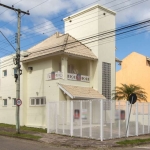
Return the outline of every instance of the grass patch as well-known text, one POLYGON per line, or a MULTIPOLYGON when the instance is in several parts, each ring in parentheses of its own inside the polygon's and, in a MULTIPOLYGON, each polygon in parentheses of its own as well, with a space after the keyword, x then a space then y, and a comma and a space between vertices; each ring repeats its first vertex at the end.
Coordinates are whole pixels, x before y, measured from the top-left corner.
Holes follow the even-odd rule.
MULTIPOLYGON (((20 126, 20 130, 24 131, 22 130, 27 131, 32 131, 41 133, 45 133, 48 131, 45 129, 40 128, 28 127, 24 126, 20 126)), ((3 127, 8 128, 6 127, 11 128, 15 128, 15 125, 6 124, 0 123, 0 127, 3 127)))
POLYGON ((14 125, 7 124, 1 123, 0 123, 0 127, 7 127, 14 128, 16 126, 14 125))
POLYGON ((144 144, 150 142, 150 138, 146 138, 148 139, 138 139, 130 140, 126 140, 118 142, 115 142, 118 144, 124 146, 133 145, 131 146, 136 145, 144 144))
POLYGON ((2 131, 0 131, 0 135, 2 135, 12 137, 20 138, 34 140, 38 140, 42 137, 41 136, 37 136, 28 134, 19 134, 13 133, 2 131))
POLYGON ((20 130, 33 131, 42 133, 46 133, 48 131, 46 129, 38 128, 30 127, 22 126, 21 125, 20 130))

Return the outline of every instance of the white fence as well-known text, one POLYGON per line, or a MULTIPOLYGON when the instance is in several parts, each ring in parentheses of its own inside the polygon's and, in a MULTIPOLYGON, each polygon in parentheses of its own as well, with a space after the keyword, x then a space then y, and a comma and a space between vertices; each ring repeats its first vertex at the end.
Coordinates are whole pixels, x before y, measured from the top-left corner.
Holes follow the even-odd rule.
MULTIPOLYGON (((131 105, 127 102, 123 101, 107 100, 76 100, 72 101, 68 101, 50 102, 48 104, 47 133, 55 133, 59 134, 79 137, 83 137, 101 140, 102 141, 108 139, 124 137, 126 136, 126 131, 129 113, 131 105)), ((131 111, 129 127, 127 132, 127 136, 137 136, 142 134, 146 134, 150 133, 150 103, 137 103, 133 105, 131 111)))

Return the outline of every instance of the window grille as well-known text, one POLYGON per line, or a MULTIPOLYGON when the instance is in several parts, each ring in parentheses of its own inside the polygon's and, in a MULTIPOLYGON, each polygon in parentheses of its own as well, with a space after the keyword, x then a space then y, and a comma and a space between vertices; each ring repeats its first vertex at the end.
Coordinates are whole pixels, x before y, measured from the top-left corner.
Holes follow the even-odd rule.
POLYGON ((46 98, 44 97, 31 97, 30 100, 30 106, 41 106, 46 104, 46 98))
MULTIPOLYGON (((103 62, 102 65, 102 93, 106 98, 106 99, 110 100, 111 98, 111 64, 109 63, 103 62)), ((104 109, 106 110, 110 110, 110 101, 108 101, 104 103, 104 109)))

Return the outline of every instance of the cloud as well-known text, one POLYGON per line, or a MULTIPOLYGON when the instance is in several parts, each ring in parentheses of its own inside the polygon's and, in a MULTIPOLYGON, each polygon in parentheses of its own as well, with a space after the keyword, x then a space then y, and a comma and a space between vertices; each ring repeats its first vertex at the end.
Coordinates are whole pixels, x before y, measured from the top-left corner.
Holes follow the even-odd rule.
MULTIPOLYGON (((29 17, 29 19, 38 18, 36 17, 42 18, 49 19, 54 17, 55 15, 60 14, 65 11, 65 12, 69 12, 73 10, 78 10, 76 9, 88 7, 97 3, 107 8, 109 8, 113 10, 119 10, 117 9, 121 8, 120 10, 127 7, 128 5, 132 5, 133 3, 133 6, 131 6, 127 9, 121 11, 117 11, 117 17, 116 15, 117 24, 121 24, 128 23, 135 21, 142 20, 148 18, 150 18, 150 9, 149 11, 150 1, 148 0, 144 0, 141 4, 142 0, 120 0, 122 1, 114 0, 115 1, 109 0, 98 0, 100 1, 92 0, 53 0, 25 0, 19 2, 20 1, 18 0, 2 0, 2 2, 10 6, 15 3, 20 2, 15 5, 16 8, 20 8, 24 11, 25 11, 29 10, 31 15, 27 17, 29 17), (137 5, 135 5, 135 3, 140 3, 137 5)), ((15 15, 13 11, 6 11, 6 12, 2 14, 0 20, 5 21, 10 21, 15 15)), ((50 22, 49 25, 49 26, 53 26, 50 22)))
POLYGON ((45 36, 49 37, 50 36, 59 30, 54 26, 52 22, 44 18, 33 18, 35 19, 31 21, 33 21, 33 26, 35 27, 31 28, 27 27, 28 26, 23 26, 21 32, 22 30, 21 34, 22 32, 22 38, 26 38, 31 37, 31 33, 34 37, 33 33, 34 34, 36 34, 45 36))
POLYGON ((0 28, 0 32, 1 30, 2 32, 5 36, 9 36, 14 34, 10 29, 6 28, 0 28))
POLYGON ((32 32, 39 34, 40 34, 44 35, 49 36, 56 32, 57 31, 59 30, 54 26, 52 22, 44 18, 39 18, 41 19, 37 18, 39 19, 36 18, 34 22, 34 26, 36 27, 33 28, 32 32), (37 25, 39 25, 42 21, 42 24, 39 26, 35 26, 37 25))

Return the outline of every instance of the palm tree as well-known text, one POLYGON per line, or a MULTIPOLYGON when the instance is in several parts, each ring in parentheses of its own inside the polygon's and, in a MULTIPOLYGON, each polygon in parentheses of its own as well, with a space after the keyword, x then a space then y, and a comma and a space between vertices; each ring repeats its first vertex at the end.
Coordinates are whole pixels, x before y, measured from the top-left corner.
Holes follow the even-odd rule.
POLYGON ((146 94, 147 94, 144 90, 143 88, 138 85, 130 84, 129 85, 125 84, 121 84, 121 86, 119 87, 117 86, 114 91, 113 89, 113 92, 115 93, 112 93, 113 97, 112 99, 119 100, 129 100, 130 95, 133 93, 135 93, 137 96, 137 100, 140 101, 147 101, 147 97, 146 94))

